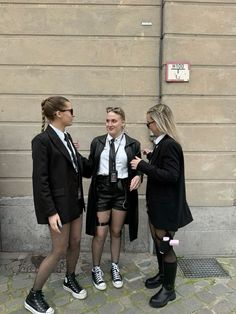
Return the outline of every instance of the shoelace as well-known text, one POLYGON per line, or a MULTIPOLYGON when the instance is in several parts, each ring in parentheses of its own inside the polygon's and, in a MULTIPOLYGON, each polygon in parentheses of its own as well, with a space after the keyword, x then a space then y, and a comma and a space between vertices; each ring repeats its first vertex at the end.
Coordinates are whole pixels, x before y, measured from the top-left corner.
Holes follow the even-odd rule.
POLYGON ((69 285, 71 285, 71 286, 74 291, 78 291, 78 292, 82 290, 82 289, 79 284, 75 278, 75 276, 71 275, 67 276, 67 277, 69 285))
POLYGON ((113 281, 121 281, 121 277, 120 272, 118 265, 117 266, 114 262, 112 265, 112 273, 113 281))
POLYGON ((94 272, 96 282, 99 283, 103 282, 104 281, 103 279, 103 275, 104 275, 100 267, 96 266, 93 272, 94 272))
POLYGON ((37 291, 35 295, 35 302, 37 305, 37 307, 43 311, 47 310, 49 307, 49 306, 45 300, 42 291, 37 291))

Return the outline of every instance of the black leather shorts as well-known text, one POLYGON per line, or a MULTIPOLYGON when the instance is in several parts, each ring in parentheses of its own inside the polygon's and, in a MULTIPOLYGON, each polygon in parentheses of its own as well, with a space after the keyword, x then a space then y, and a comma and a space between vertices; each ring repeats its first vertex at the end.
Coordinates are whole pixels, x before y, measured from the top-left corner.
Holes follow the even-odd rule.
POLYGON ((117 183, 110 183, 109 176, 103 176, 99 175, 98 177, 97 175, 97 193, 98 197, 97 206, 97 211, 105 211, 109 210, 114 209, 125 211, 127 210, 126 191, 126 189, 127 179, 118 179, 117 183))

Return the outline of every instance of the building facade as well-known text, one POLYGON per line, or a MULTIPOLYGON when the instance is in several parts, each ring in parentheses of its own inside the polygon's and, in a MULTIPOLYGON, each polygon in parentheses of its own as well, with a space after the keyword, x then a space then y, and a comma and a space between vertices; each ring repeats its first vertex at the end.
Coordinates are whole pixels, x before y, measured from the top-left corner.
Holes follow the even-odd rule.
MULTIPOLYGON (((41 130, 41 100, 50 95, 63 95, 70 99, 75 110, 76 117, 70 131, 74 139, 79 140, 81 153, 87 156, 92 137, 105 132, 105 107, 110 106, 121 106, 127 114, 127 132, 141 142, 143 148, 152 146, 151 137, 145 125, 147 109, 161 100, 171 107, 175 115, 185 156, 186 181, 188 201, 194 215, 194 222, 176 234, 181 243, 177 253, 181 255, 236 255, 236 249, 236 187, 236 21, 236 0, 122 0, 30 0, 26 2, 19 0, 0 1, 0 126, 1 130, 0 147, 0 250, 5 251, 48 250, 48 236, 47 229, 36 224, 32 199, 31 172, 32 168, 30 140, 41 130), (165 82, 165 65, 172 61, 178 63, 185 62, 190 64, 190 78, 188 82, 165 82)), ((153 247, 149 235, 145 204, 145 180, 140 189, 140 224, 138 240, 129 243, 125 229, 123 248, 127 251, 148 251, 153 247)), ((84 250, 89 247, 91 239, 84 235, 82 246, 84 250)), ((89 180, 85 180, 85 189, 87 192, 89 180)))

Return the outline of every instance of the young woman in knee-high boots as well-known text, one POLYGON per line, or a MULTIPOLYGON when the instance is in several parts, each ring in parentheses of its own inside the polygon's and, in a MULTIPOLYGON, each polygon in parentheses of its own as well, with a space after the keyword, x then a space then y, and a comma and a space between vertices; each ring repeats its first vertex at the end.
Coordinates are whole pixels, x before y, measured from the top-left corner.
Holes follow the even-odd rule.
POLYGON ((175 232, 180 228, 190 223, 193 219, 186 200, 184 168, 184 158, 181 146, 179 143, 173 116, 171 109, 167 105, 159 104, 150 108, 147 113, 147 127, 151 130, 155 137, 155 146, 153 151, 145 150, 143 153, 147 155, 148 163, 137 157, 131 161, 131 167, 140 171, 147 175, 147 180, 146 199, 150 230, 155 246, 157 257, 159 272, 154 277, 146 279, 145 286, 150 289, 162 287, 150 300, 149 305, 156 308, 165 306, 168 302, 174 300, 176 296, 174 287, 177 268, 177 260, 176 255, 172 246, 170 246, 169 241, 164 242, 162 238, 166 237, 170 240, 173 239, 175 232))

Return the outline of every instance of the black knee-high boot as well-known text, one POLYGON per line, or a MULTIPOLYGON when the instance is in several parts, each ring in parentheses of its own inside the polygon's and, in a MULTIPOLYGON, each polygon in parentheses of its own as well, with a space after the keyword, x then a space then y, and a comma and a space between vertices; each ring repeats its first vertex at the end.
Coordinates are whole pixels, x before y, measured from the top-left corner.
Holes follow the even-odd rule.
POLYGON ((145 281, 145 284, 146 288, 151 289, 153 289, 159 287, 161 284, 162 286, 164 274, 163 273, 163 254, 160 253, 158 248, 156 244, 155 245, 156 253, 159 270, 157 274, 153 277, 149 278, 145 281))
POLYGON ((165 306, 168 302, 174 300, 176 297, 175 291, 174 287, 177 269, 177 262, 171 263, 164 262, 164 272, 163 285, 160 291, 153 296, 150 300, 149 304, 153 307, 158 308, 165 306))

